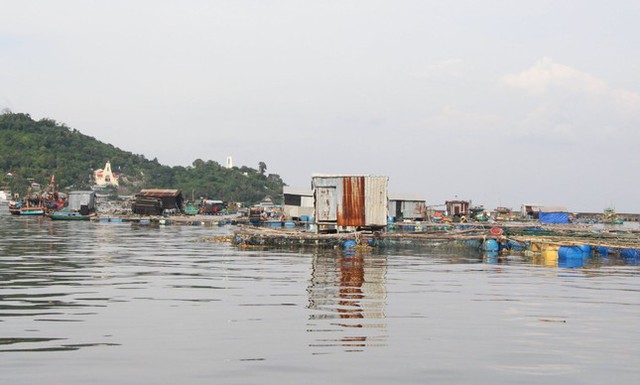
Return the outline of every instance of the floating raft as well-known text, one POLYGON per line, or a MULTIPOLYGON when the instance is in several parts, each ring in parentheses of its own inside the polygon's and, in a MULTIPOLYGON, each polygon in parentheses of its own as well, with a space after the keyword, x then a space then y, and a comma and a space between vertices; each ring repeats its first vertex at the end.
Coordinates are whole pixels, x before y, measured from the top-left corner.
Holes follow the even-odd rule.
POLYGON ((243 226, 234 232, 233 243, 242 246, 305 246, 328 247, 383 246, 421 244, 439 245, 445 243, 459 241, 475 241, 479 247, 487 235, 476 230, 461 230, 441 231, 429 233, 393 233, 357 232, 323 234, 309 231, 269 228, 249 226, 243 226))
POLYGON ((232 218, 228 216, 189 215, 165 216, 152 216, 130 215, 99 215, 91 220, 95 222, 106 223, 120 223, 124 222, 143 225, 147 224, 156 225, 177 225, 200 226, 220 226, 230 224, 232 218))
POLYGON ((508 250, 519 250, 540 251, 542 245, 555 247, 556 251, 561 246, 577 246, 588 245, 594 248, 605 248, 611 250, 640 250, 640 234, 636 231, 614 232, 582 226, 564 227, 538 227, 533 229, 524 225, 506 227, 462 226, 445 229, 429 225, 427 232, 358 232, 323 234, 295 229, 282 229, 248 226, 242 226, 235 232, 231 242, 239 246, 302 247, 306 246, 325 247, 345 247, 366 246, 370 247, 399 246, 461 246, 489 251, 508 250), (532 230, 526 232, 521 230, 532 230))

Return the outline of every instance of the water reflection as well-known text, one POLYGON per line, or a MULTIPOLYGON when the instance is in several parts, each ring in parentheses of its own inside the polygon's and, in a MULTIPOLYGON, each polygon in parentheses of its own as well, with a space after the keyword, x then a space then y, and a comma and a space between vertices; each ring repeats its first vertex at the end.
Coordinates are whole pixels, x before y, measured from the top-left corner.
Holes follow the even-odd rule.
POLYGON ((384 310, 386 298, 386 285, 385 278, 387 266, 386 256, 362 252, 339 253, 326 252, 314 255, 312 262, 312 277, 308 288, 309 302, 308 308, 312 310, 309 320, 308 331, 314 334, 316 340, 312 345, 315 354, 330 353, 335 347, 348 351, 361 351, 367 347, 386 345, 387 335, 384 310))
POLYGON ((576 269, 580 268, 587 269, 597 269, 607 267, 613 267, 638 265, 638 260, 635 258, 627 258, 623 255, 611 255, 603 256, 595 254, 587 255, 581 255, 559 256, 557 251, 543 251, 540 253, 533 253, 529 254, 531 263, 540 266, 550 268, 559 268, 576 269))

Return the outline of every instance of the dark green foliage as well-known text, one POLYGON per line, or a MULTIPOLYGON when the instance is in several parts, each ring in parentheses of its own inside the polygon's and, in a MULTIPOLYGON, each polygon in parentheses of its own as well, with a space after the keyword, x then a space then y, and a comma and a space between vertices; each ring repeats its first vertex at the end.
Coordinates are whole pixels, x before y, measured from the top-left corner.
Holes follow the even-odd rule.
POLYGON ((51 119, 33 120, 28 114, 6 113, 0 115, 0 169, 3 183, 9 185, 13 192, 24 193, 28 186, 28 179, 45 185, 49 183, 51 176, 55 174, 55 181, 62 189, 89 189, 93 183, 93 170, 104 167, 105 161, 110 161, 114 172, 121 174, 125 177, 121 187, 123 193, 134 193, 143 188, 180 188, 187 199, 203 197, 252 204, 269 195, 278 203, 281 199, 283 182, 279 175, 273 174, 264 175, 267 165, 260 161, 260 171, 247 167, 228 169, 213 161, 194 160, 192 166, 184 167, 180 166, 172 167, 161 165, 156 159, 148 160, 143 156, 124 151, 85 135, 51 119), (13 177, 6 177, 7 173, 12 173, 13 177))

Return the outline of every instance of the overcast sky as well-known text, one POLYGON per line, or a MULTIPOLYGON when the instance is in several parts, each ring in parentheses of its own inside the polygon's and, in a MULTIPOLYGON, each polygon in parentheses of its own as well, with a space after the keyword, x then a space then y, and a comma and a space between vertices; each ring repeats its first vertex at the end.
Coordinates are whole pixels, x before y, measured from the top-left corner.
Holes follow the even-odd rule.
POLYGON ((48 117, 102 141, 168 165, 189 165, 198 158, 223 162, 231 155, 235 164, 257 168, 260 160, 293 187, 309 187, 312 173, 359 173, 390 176, 390 192, 423 197, 431 205, 458 197, 493 209, 498 205, 519 208, 523 202, 565 206, 572 211, 600 211, 610 206, 621 212, 640 212, 640 150, 640 1, 485 0, 443 1, 270 1, 266 0, 96 1, 0 1, 0 109, 28 113, 35 119, 48 117))

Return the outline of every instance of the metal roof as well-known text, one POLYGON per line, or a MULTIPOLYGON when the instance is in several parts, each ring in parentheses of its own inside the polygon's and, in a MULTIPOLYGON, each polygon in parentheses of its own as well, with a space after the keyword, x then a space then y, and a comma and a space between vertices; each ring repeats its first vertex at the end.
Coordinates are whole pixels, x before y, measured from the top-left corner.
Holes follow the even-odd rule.
POLYGON ((152 197, 176 197, 180 195, 181 194, 181 190, 177 189, 144 189, 139 192, 141 193, 136 194, 137 196, 152 197))
POLYGON ((284 186, 283 189, 283 194, 295 195, 306 196, 313 196, 313 191, 308 189, 298 188, 293 188, 288 186, 284 186))
POLYGON ((425 199, 416 195, 390 193, 389 196, 389 200, 392 201, 414 201, 425 202, 425 199))
POLYGON ((548 213, 555 212, 568 212, 568 211, 566 207, 558 206, 543 206, 539 208, 540 212, 548 213))

